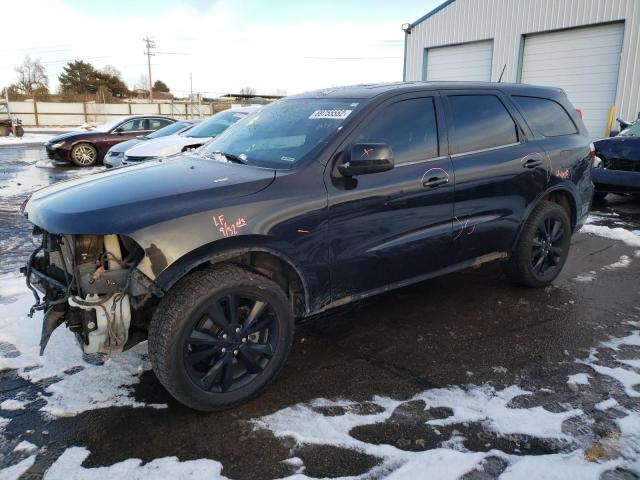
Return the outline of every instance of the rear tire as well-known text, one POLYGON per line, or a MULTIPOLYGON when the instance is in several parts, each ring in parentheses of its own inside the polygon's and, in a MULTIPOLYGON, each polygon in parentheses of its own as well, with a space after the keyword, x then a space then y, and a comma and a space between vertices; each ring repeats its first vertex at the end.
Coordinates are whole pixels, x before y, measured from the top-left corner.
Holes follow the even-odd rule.
POLYGON ((16 126, 14 130, 14 133, 16 137, 20 138, 24 136, 24 130, 22 126, 16 126))
POLYGON ((215 411, 232 407, 257 395, 273 381, 284 365, 293 341, 294 322, 289 301, 280 287, 272 280, 234 265, 224 265, 193 272, 177 283, 162 300, 156 309, 149 328, 149 356, 154 372, 162 384, 177 400, 191 408, 202 411, 215 411))
POLYGON ((88 143, 83 142, 73 146, 70 152, 70 160, 76 165, 82 167, 87 167, 92 166, 96 164, 98 160, 98 156, 96 148, 92 145, 88 143))
POLYGON ((572 232, 569 216, 564 208, 554 202, 542 201, 533 211, 527 220, 524 226, 517 244, 510 258, 504 265, 505 272, 511 281, 524 286, 538 288, 547 286, 555 279, 562 269, 568 257, 572 232))

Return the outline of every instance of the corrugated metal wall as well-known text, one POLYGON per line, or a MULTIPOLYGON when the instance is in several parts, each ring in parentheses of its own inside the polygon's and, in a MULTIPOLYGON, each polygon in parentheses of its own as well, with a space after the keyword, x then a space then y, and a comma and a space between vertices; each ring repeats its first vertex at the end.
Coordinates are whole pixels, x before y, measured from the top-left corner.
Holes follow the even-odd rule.
POLYGON ((456 0, 413 28, 411 34, 407 35, 405 77, 407 81, 423 79, 423 57, 425 48, 493 39, 494 47, 491 80, 497 81, 503 66, 507 65, 502 81, 513 82, 518 81, 518 74, 521 48, 526 34, 618 21, 625 21, 624 40, 621 57, 615 106, 617 115, 634 120, 640 109, 640 0, 456 0))

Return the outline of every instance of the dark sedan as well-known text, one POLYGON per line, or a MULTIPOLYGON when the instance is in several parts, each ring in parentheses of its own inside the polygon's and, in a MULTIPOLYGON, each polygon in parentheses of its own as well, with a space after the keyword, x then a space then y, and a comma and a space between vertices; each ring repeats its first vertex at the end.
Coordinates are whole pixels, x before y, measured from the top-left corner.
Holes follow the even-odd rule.
POLYGON ((631 194, 640 194, 640 119, 622 131, 615 137, 607 138, 594 142, 597 156, 603 161, 600 167, 593 169, 592 176, 596 189, 596 196, 602 198, 608 193, 631 194))
POLYGON ((101 161, 109 149, 116 144, 132 139, 139 136, 144 136, 173 123, 177 120, 167 117, 151 115, 153 116, 134 116, 122 117, 107 123, 100 125, 89 131, 76 131, 63 134, 55 137, 45 144, 48 157, 53 160, 71 162, 79 166, 85 167, 92 166, 101 161))

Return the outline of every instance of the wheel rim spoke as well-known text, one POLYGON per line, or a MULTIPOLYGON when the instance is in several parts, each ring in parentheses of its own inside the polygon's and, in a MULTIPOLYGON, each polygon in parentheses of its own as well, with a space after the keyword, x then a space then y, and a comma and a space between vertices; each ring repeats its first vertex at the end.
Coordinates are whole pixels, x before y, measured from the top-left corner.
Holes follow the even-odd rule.
POLYGON ((216 345, 218 346, 213 346, 205 348, 201 350, 194 351, 189 353, 187 358, 192 365, 194 365, 200 362, 209 358, 212 358, 215 354, 219 353, 222 348, 222 345, 216 345))
POLYGON ((225 314, 219 302, 215 302, 207 308, 205 312, 208 318, 219 328, 227 333, 229 333, 230 326, 225 314))
POLYGON ((249 373, 253 374, 262 372, 264 369, 251 355, 247 350, 243 348, 244 349, 240 349, 238 358, 242 362, 249 373))
POLYGON ((273 347, 269 344, 248 344, 240 351, 248 351, 252 353, 256 353, 264 357, 269 358, 273 358, 273 347))
POLYGON ((220 376, 227 363, 227 359, 226 356, 217 361, 207 372, 201 379, 201 383, 205 390, 210 391, 215 384, 217 380, 220 376))
POLYGON ((189 344, 194 345, 200 345, 223 346, 221 340, 215 336, 205 332, 195 330, 191 332, 188 340, 189 344))
POLYGON ((273 319, 269 317, 265 317, 260 320, 254 323, 245 329, 244 335, 250 335, 261 331, 265 329, 270 326, 273 321, 273 319))
POLYGON ((250 312, 245 321, 245 329, 247 329, 253 324, 254 324, 260 315, 265 311, 267 304, 264 302, 257 300, 254 304, 250 312))
POLYGON ((228 320, 231 325, 237 324, 238 310, 238 297, 234 294, 229 294, 226 298, 229 316, 228 315, 228 320))
POLYGON ((224 368, 224 372, 220 386, 222 392, 227 392, 233 383, 233 362, 231 358, 227 357, 224 368))

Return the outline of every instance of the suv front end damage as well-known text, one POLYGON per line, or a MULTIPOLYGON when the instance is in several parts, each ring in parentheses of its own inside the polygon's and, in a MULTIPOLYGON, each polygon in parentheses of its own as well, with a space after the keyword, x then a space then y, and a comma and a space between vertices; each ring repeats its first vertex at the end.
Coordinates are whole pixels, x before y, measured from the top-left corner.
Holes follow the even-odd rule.
POLYGON ((113 354, 121 352, 144 338, 145 327, 141 312, 144 305, 155 296, 162 296, 162 292, 155 287, 154 283, 136 268, 145 253, 131 238, 120 235, 61 235, 49 233, 36 226, 33 235, 41 235, 41 240, 21 271, 26 277, 27 286, 33 293, 36 302, 31 309, 30 316, 36 311, 43 311, 44 315, 40 345, 41 356, 53 331, 63 323, 75 333, 85 353, 113 354))

